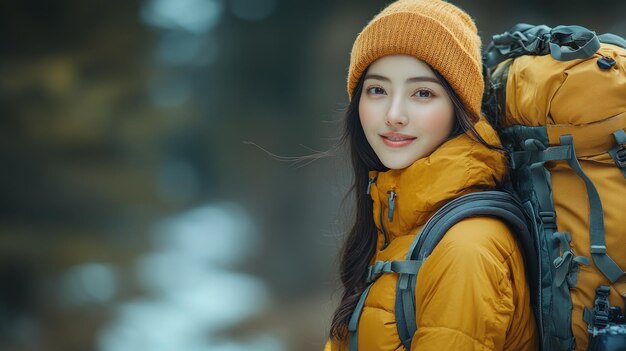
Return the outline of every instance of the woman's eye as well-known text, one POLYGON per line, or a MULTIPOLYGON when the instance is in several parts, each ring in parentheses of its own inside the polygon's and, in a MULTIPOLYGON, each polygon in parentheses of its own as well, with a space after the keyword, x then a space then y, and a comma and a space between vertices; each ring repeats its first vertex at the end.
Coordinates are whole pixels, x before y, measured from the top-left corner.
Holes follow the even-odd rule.
POLYGON ((423 89, 419 89, 414 95, 421 98, 429 98, 433 96, 433 93, 429 90, 423 89))
POLYGON ((380 87, 372 87, 368 89, 368 93, 378 95, 384 94, 386 92, 380 87))

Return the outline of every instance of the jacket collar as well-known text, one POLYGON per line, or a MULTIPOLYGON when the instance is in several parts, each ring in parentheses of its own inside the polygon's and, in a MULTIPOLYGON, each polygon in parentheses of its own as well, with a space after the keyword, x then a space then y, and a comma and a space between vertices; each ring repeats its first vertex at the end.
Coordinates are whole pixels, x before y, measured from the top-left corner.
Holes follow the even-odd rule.
MULTIPOLYGON (((424 224, 436 210, 452 199, 468 193, 494 188, 503 178, 506 172, 506 159, 500 152, 487 148, 464 133, 444 143, 429 156, 418 160, 408 167, 404 169, 381 172, 373 171, 369 172, 371 185, 368 190, 373 201, 374 222, 379 230, 379 235, 387 236, 382 241, 388 243, 398 236, 416 234, 416 230, 424 224)), ((487 122, 481 119, 475 126, 480 135, 490 144, 500 146, 499 140, 495 132, 487 122)))

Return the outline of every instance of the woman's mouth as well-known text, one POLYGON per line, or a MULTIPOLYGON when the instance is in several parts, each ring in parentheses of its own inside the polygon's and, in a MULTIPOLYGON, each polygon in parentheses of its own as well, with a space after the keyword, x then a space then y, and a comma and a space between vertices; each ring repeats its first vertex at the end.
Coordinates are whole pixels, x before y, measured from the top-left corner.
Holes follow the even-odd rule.
POLYGON ((386 133, 380 135, 383 141, 387 146, 392 147, 402 147, 406 146, 410 144, 418 138, 414 137, 397 133, 386 133))

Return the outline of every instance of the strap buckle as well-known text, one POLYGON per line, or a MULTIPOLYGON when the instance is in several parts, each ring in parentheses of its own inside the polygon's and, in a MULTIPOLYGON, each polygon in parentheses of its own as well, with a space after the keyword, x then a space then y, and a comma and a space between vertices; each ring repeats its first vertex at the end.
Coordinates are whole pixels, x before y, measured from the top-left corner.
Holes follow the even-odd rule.
POLYGON ((594 244, 590 245, 590 252, 593 254, 606 254, 607 250, 606 249, 606 245, 592 245, 594 244))
POLYGON ((617 164, 620 168, 625 168, 626 166, 626 144, 620 144, 617 150, 616 151, 616 155, 615 160, 617 164))
POLYGON ((386 267, 388 268, 390 266, 390 262, 388 261, 376 261, 373 266, 368 267, 366 282, 368 284, 377 280, 380 275, 384 272, 386 267))
POLYGON ((594 315, 593 322, 595 327, 605 327, 609 323, 610 319, 610 304, 608 298, 610 291, 610 287, 604 285, 600 285, 600 286, 596 288, 596 296, 594 302, 594 315))
POLYGON ((540 211, 539 214, 541 221, 543 224, 545 228, 557 229, 556 228, 556 215, 554 211, 540 211))
POLYGON ((624 177, 626 177, 626 133, 623 129, 619 129, 612 133, 615 140, 615 144, 609 151, 609 153, 618 167, 622 170, 624 177))

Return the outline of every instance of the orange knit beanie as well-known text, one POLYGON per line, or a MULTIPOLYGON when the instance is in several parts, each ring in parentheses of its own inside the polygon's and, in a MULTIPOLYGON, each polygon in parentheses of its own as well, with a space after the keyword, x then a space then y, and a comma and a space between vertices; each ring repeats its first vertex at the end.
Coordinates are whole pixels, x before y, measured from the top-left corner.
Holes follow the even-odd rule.
POLYGON ((475 117, 480 117, 481 103, 484 86, 481 58, 481 41, 474 23, 467 13, 455 6, 442 0, 400 0, 391 4, 373 18, 357 37, 352 49, 347 83, 348 93, 350 99, 360 77, 370 64, 381 57, 393 54, 407 54, 426 62, 441 74, 449 83, 475 117))

